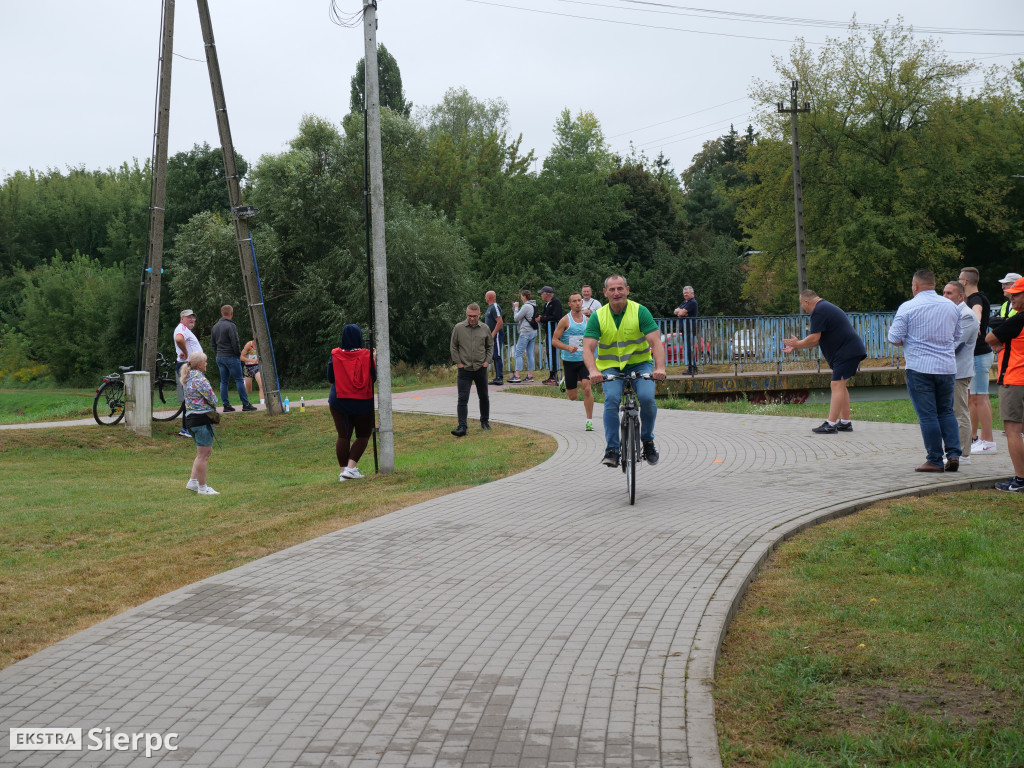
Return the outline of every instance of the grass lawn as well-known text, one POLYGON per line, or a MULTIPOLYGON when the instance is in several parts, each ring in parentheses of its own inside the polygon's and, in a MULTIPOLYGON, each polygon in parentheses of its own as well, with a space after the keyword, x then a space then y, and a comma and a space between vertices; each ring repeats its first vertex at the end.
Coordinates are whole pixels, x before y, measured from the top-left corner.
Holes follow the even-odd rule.
POLYGON ((196 451, 193 442, 177 437, 178 424, 153 424, 153 438, 138 437, 122 427, 91 427, 0 432, 0 479, 4 501, 0 508, 0 668, 83 628, 161 594, 286 547, 420 501, 519 472, 547 458, 557 443, 548 436, 495 423, 490 434, 474 429, 462 440, 447 439, 451 419, 395 413, 396 472, 373 477, 372 443, 359 465, 367 480, 338 483, 333 422, 323 407, 307 409, 306 416, 233 417, 220 424, 209 467, 209 481, 222 495, 202 498, 184 489, 196 451), (482 450, 496 442, 517 450, 482 450))
POLYGON ((775 768, 864 767, 1006 768, 1024 765, 1024 498, 992 491, 942 495, 896 501, 808 530, 779 548, 748 592, 728 632, 716 672, 715 693, 720 744, 725 767, 771 766, 775 768))

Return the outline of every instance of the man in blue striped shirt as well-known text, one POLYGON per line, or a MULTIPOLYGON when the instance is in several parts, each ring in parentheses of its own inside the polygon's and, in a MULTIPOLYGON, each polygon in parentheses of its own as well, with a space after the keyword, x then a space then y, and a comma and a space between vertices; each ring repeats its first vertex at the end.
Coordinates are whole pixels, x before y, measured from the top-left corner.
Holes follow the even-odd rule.
POLYGON ((914 273, 912 284, 913 298, 899 307, 887 337, 892 344, 903 346, 906 365, 906 382, 911 401, 918 416, 928 460, 915 471, 922 472, 958 471, 961 448, 957 422, 953 407, 956 369, 955 346, 961 336, 960 313, 956 305, 947 298, 936 293, 935 275, 927 269, 914 273), (947 464, 943 467, 943 446, 947 464))

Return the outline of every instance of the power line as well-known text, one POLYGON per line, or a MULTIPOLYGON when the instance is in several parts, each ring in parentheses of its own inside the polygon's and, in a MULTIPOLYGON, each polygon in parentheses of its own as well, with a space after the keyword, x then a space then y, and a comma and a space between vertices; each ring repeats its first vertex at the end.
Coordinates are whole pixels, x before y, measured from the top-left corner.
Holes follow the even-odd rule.
POLYGON ((665 120, 639 128, 627 131, 607 137, 610 139, 629 134, 638 132, 679 120, 691 117, 704 112, 709 111, 741 101, 747 100, 748 97, 742 97, 709 107, 678 117, 665 120))
MULTIPOLYGON (((531 8, 484 0, 465 0, 471 3, 565 18, 586 20, 616 25, 730 38, 786 43, 790 44, 795 41, 791 38, 778 38, 701 30, 596 17, 531 8)), ((1010 56, 1019 55, 1014 53, 994 54, 990 51, 945 51, 949 54, 988 56, 1010 56)), ((584 0, 558 0, 562 2, 570 2, 578 4, 609 8, 613 10, 625 10, 611 6, 602 5, 584 0)), ((822 41, 803 40, 804 43, 817 46, 827 44, 822 41)), ((889 28, 885 25, 859 25, 881 28, 889 28)), ((1024 32, 1014 32, 1013 35, 1024 35, 1024 32)), ((916 28, 915 31, 922 31, 916 28)))
MULTIPOLYGON (((650 0, 617 0, 628 5, 649 6, 673 10, 650 10, 650 12, 692 16, 703 18, 718 18, 755 23, 763 23, 832 28, 849 28, 850 22, 758 14, 682 6, 650 0)), ((965 28, 921 27, 913 26, 914 31, 926 34, 949 34, 991 36, 1018 37, 1024 36, 1024 30, 1004 30, 965 28)), ((881 23, 858 23, 857 26, 878 29, 890 29, 896 25, 881 23)), ((598 5, 584 0, 558 0, 562 2, 589 5, 598 5)), ((601 7, 616 7, 605 5, 601 7)))

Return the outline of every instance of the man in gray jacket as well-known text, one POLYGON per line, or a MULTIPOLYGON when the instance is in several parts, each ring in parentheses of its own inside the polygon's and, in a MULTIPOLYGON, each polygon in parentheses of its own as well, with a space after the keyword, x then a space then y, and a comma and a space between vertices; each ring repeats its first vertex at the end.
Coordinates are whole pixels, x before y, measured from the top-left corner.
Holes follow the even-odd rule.
POLYGON ((471 387, 475 384, 479 399, 481 425, 482 429, 489 430, 489 400, 487 380, 487 370, 493 354, 493 338, 486 324, 480 323, 481 310, 478 304, 472 303, 466 308, 466 321, 456 324, 452 333, 450 345, 450 356, 458 368, 457 386, 458 390, 458 402, 457 407, 458 427, 450 432, 458 438, 467 435, 467 425, 468 403, 471 387))
POLYGON ((228 393, 229 379, 233 379, 244 411, 254 411, 258 409, 248 401, 240 359, 241 352, 237 328, 233 320, 233 306, 225 305, 221 308, 222 316, 211 330, 211 339, 220 375, 220 393, 224 412, 231 412, 236 409, 229 404, 228 393))

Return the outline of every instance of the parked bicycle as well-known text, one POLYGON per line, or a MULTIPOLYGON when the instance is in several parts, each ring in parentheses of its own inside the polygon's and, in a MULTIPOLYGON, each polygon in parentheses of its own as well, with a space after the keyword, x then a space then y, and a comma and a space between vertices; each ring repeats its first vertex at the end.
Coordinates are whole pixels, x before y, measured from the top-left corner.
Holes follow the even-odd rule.
MULTIPOLYGON (((119 366, 118 371, 103 377, 103 382, 96 390, 93 405, 93 416, 99 425, 115 425, 121 421, 125 412, 125 393, 124 374, 135 370, 135 366, 119 366)), ((156 368, 157 374, 153 383, 152 408, 154 421, 171 421, 180 416, 184 408, 184 403, 178 401, 174 362, 166 360, 162 354, 156 353, 156 368), (175 407, 173 412, 165 409, 175 407)))
POLYGON ((623 380, 623 387, 619 407, 620 431, 620 465, 626 477, 627 489, 630 505, 635 504, 636 490, 636 470, 643 460, 643 449, 641 438, 640 405, 633 383, 636 379, 653 380, 652 374, 633 372, 620 375, 604 374, 604 381, 623 380))

